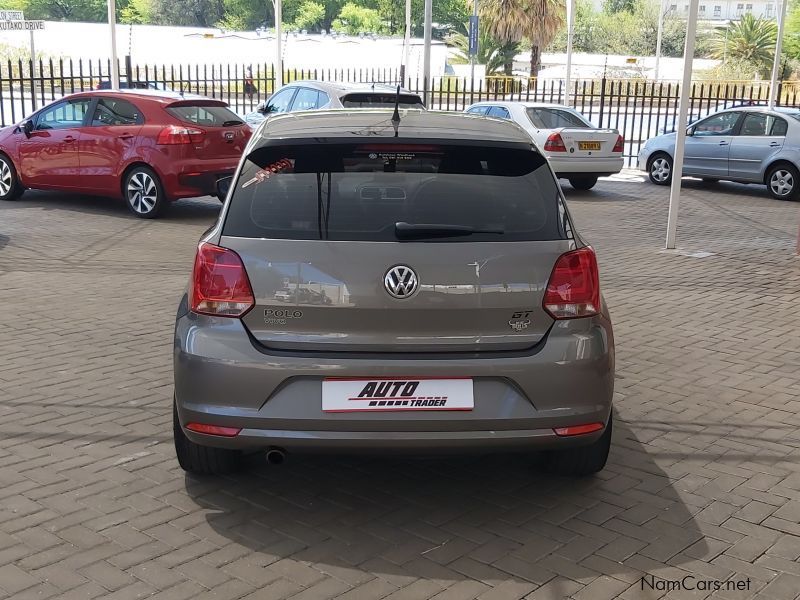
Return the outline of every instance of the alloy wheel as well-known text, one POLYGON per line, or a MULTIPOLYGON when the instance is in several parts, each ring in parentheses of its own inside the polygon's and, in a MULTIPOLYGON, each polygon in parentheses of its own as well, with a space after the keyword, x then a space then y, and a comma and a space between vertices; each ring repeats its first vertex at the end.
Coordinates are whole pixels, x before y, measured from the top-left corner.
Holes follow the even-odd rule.
POLYGON ((127 188, 128 202, 135 211, 140 214, 146 214, 151 212, 154 208, 158 200, 158 189, 155 182, 151 176, 144 172, 140 171, 135 173, 130 177, 127 188))
POLYGON ((671 174, 671 166, 669 160, 663 157, 659 157, 654 160, 651 165, 651 174, 654 180, 661 182, 666 182, 669 178, 671 174))
POLYGON ((772 175, 770 179, 770 185, 771 189, 776 196, 783 197, 790 195, 794 189, 795 184, 793 174, 789 171, 785 169, 777 169, 772 175))
POLYGON ((0 196, 7 196, 10 192, 13 186, 13 177, 11 168, 4 158, 0 158, 0 196))

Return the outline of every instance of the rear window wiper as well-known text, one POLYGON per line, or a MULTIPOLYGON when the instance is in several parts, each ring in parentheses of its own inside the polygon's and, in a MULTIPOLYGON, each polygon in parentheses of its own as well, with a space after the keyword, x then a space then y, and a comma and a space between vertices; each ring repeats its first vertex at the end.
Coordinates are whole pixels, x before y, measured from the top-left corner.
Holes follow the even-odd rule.
POLYGON ((449 224, 422 224, 402 222, 397 222, 395 225, 395 234, 398 239, 412 239, 466 236, 474 234, 495 234, 500 235, 504 234, 504 229, 500 228, 477 228, 469 226, 449 224))
POLYGON ((242 121, 237 119, 238 120, 230 120, 223 122, 222 127, 236 126, 241 125, 245 122, 242 121))

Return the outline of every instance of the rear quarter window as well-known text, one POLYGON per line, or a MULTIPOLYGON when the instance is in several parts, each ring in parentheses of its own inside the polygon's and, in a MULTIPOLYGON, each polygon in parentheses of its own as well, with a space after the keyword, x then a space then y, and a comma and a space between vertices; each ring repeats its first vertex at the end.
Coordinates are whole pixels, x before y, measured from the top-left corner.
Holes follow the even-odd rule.
POLYGON ((480 229, 502 230, 502 234, 483 233, 426 240, 456 242, 481 241, 505 242, 567 239, 569 227, 557 184, 545 160, 538 152, 514 148, 433 144, 409 144, 397 145, 354 143, 318 145, 268 146, 256 150, 246 158, 233 192, 223 228, 223 235, 236 237, 309 240, 396 241, 395 223, 454 225, 480 229))
POLYGON ((206 127, 224 127, 244 124, 241 118, 225 106, 213 105, 199 105, 183 104, 178 106, 170 106, 165 109, 172 116, 185 123, 206 127))

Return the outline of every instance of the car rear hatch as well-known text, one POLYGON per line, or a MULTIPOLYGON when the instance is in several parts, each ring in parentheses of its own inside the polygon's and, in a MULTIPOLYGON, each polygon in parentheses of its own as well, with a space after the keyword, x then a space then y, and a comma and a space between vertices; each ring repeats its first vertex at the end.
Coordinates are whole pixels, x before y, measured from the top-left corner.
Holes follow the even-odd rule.
POLYGON ((395 352, 518 350, 534 346, 546 335, 554 320, 541 304, 558 256, 574 247, 560 193, 543 156, 525 146, 456 145, 446 142, 366 144, 362 141, 321 145, 271 145, 256 150, 246 159, 230 201, 219 245, 236 251, 247 270, 256 304, 242 319, 255 340, 272 349, 395 352))
POLYGON ((236 158, 240 157, 251 134, 251 128, 243 120, 230 110, 224 102, 207 99, 193 99, 173 102, 165 107, 167 112, 185 126, 191 139, 195 154, 201 158, 236 158))

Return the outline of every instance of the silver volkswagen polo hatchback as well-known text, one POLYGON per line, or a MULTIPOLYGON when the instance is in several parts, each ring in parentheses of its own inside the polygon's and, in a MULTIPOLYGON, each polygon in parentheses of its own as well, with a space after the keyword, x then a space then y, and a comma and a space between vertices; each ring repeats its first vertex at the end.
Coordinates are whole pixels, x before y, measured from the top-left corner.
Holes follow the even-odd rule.
POLYGON ((611 446, 614 344, 609 312, 601 294, 595 253, 577 233, 551 168, 525 132, 513 123, 459 114, 368 109, 280 115, 262 124, 247 146, 218 219, 198 245, 189 287, 178 308, 174 339, 174 439, 180 466, 194 473, 221 473, 235 468, 244 454, 261 452, 274 464, 293 452, 412 452, 425 455, 449 451, 538 451, 548 470, 582 476, 602 470, 611 446))

